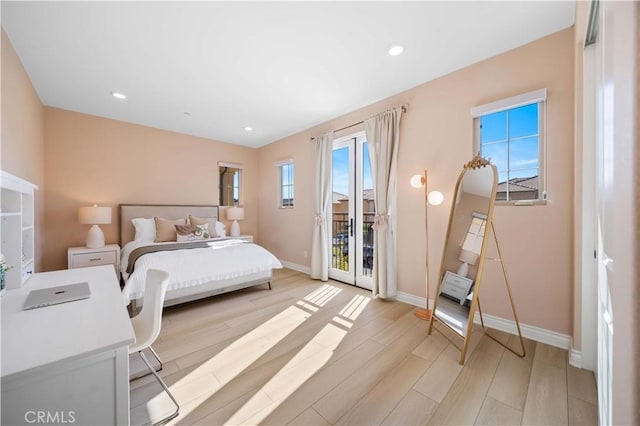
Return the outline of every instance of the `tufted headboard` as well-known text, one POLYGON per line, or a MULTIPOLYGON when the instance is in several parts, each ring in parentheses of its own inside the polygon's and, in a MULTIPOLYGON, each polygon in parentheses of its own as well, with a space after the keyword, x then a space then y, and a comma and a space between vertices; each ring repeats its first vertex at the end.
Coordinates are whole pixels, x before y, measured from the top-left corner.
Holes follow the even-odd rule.
POLYGON ((201 217, 219 217, 219 207, 212 205, 156 205, 134 204, 121 204, 119 207, 120 231, 120 246, 122 247, 128 242, 133 240, 135 232, 131 219, 136 218, 149 218, 158 217, 168 219, 187 219, 189 215, 201 217))

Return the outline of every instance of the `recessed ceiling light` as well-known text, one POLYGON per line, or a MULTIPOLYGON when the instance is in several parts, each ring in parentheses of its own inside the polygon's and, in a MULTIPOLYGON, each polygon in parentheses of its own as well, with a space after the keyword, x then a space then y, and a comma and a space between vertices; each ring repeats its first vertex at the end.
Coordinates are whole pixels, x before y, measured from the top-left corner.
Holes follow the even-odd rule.
POLYGON ((401 54, 403 52, 404 48, 402 45, 394 45, 388 50, 388 54, 392 56, 397 56, 401 54))
POLYGON ((245 129, 244 130, 248 132, 250 132, 254 129, 251 127, 247 126, 243 128, 245 129))
POLYGON ((121 93, 117 92, 111 92, 112 96, 118 99, 122 99, 120 100, 126 99, 127 96, 121 93))

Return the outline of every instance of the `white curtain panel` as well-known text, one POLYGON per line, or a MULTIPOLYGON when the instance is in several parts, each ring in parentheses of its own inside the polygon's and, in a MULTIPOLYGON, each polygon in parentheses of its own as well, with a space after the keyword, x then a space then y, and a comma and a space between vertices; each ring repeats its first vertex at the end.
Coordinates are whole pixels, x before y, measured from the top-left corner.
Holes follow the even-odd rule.
POLYGON ((396 197, 397 175, 397 161, 400 136, 400 122, 402 114, 402 108, 398 107, 369 118, 365 122, 366 137, 369 144, 369 152, 376 212, 374 219, 374 242, 373 285, 372 292, 374 297, 389 298, 397 296, 396 227, 396 197))
POLYGON ((314 204, 314 224, 311 257, 311 278, 326 281, 328 280, 331 254, 329 219, 328 215, 330 211, 332 196, 332 165, 333 133, 327 133, 316 138, 315 143, 315 181, 314 204))

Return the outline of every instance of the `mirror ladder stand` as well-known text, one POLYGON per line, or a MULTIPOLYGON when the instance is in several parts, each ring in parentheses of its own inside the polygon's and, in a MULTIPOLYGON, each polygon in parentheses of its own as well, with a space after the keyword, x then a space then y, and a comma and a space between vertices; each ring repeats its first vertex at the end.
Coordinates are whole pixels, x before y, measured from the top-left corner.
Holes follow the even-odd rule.
POLYGON ((519 357, 525 357, 526 353, 524 341, 521 330, 516 310, 512 295, 509 281, 507 275, 499 243, 493 222, 491 222, 491 228, 497 248, 498 255, 498 259, 500 263, 504 278, 516 326, 520 342, 522 352, 520 354, 506 344, 500 341, 489 333, 484 324, 480 302, 478 294, 478 309, 481 325, 486 335, 519 357))

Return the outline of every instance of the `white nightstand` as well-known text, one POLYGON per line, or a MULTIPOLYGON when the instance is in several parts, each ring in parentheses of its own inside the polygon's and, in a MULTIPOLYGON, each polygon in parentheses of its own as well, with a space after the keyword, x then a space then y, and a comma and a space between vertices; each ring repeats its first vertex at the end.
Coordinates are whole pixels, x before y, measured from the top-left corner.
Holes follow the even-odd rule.
POLYGON ((74 247, 68 249, 68 269, 80 268, 94 266, 112 264, 116 270, 116 274, 119 275, 120 247, 116 244, 110 244, 100 248, 74 247))
POLYGON ((459 275, 450 271, 446 271, 446 272, 441 285, 440 292, 459 300, 459 303, 462 305, 467 297, 469 290, 473 282, 473 280, 459 275))

